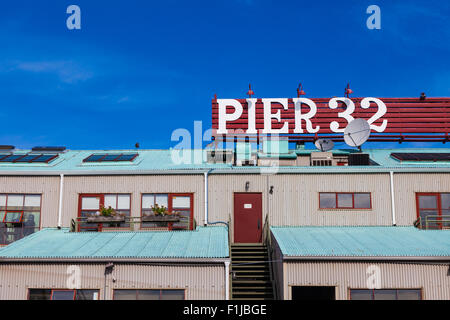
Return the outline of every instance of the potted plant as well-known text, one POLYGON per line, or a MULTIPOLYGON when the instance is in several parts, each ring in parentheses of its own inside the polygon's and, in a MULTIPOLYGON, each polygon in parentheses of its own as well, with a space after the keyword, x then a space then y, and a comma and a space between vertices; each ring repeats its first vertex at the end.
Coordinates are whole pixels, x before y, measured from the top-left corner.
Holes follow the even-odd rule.
POLYGON ((106 223, 108 222, 113 223, 117 223, 124 222, 125 220, 125 215, 121 214, 119 214, 110 206, 107 208, 102 205, 99 211, 95 214, 88 217, 87 220, 88 223, 106 223))
POLYGON ((164 206, 160 206, 156 203, 151 209, 153 213, 153 215, 144 215, 142 219, 147 222, 177 222, 180 220, 179 213, 177 212, 169 212, 168 208, 164 206))

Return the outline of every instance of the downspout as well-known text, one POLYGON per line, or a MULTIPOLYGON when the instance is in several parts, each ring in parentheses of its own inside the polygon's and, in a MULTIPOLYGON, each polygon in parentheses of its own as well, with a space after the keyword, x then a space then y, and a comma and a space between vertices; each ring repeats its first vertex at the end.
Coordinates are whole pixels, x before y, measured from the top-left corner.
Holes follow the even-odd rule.
POLYGON ((204 172, 204 225, 206 226, 208 223, 208 174, 214 169, 210 169, 210 170, 204 172))
POLYGON ((59 199, 58 218, 58 226, 57 224, 58 229, 60 229, 62 225, 62 206, 64 187, 64 175, 62 174, 60 174, 60 180, 59 195, 59 199))
POLYGON ((395 196, 394 187, 394 183, 393 178, 394 174, 393 171, 390 171, 390 188, 391 198, 392 216, 392 225, 395 226, 396 226, 396 218, 395 205, 395 201, 394 194, 395 196))
POLYGON ((225 300, 230 300, 229 293, 230 293, 229 284, 230 279, 229 274, 229 268, 230 262, 228 261, 223 262, 225 263, 225 300))

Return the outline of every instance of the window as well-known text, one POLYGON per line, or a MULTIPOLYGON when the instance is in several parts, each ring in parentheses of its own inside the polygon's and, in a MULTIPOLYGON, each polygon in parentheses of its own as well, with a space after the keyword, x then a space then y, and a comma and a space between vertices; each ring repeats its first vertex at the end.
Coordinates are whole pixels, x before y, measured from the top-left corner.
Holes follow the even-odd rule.
MULTIPOLYGON (((170 228, 175 229, 193 230, 193 205, 192 194, 142 194, 142 216, 153 214, 152 207, 156 205, 167 207, 169 212, 178 212, 180 215, 180 221, 172 224, 170 228)), ((163 222, 145 222, 141 225, 144 227, 156 227, 167 226, 167 223, 163 222)))
POLYGON ((417 211, 417 217, 420 218, 422 227, 434 229, 450 228, 450 193, 416 193, 417 211))
POLYGON ((52 154, 30 153, 28 154, 1 154, 0 157, 0 162, 7 163, 48 163, 53 160, 57 158, 59 156, 56 154, 52 154))
POLYGON ((0 244, 8 244, 18 240, 39 230, 41 205, 41 195, 25 194, 0 194, 0 244))
POLYGON ((350 289, 350 299, 353 300, 421 300, 422 298, 421 289, 350 289))
POLYGON ((104 154, 93 154, 83 160, 83 162, 114 162, 129 161, 133 161, 138 155, 137 153, 129 154, 118 153, 116 154, 110 154, 106 153, 104 154))
MULTIPOLYGON (((95 215, 99 214, 99 209, 103 206, 107 208, 110 207, 114 209, 117 214, 123 215, 130 218, 131 194, 81 194, 80 197, 79 212, 79 216, 84 218, 95 215)), ((113 226, 116 227, 129 227, 129 223, 125 223, 109 223, 108 224, 104 223, 97 224, 81 223, 80 228, 81 230, 90 231, 99 231, 103 227, 113 226)))
POLYGON ((166 289, 158 290, 160 289, 154 290, 130 290, 118 289, 114 291, 114 300, 185 300, 185 291, 183 290, 166 289))
POLYGON ((99 294, 99 290, 83 289, 72 290, 60 289, 29 289, 29 295, 28 299, 31 300, 98 300, 99 294))
POLYGON ((332 209, 336 208, 341 209, 371 209, 371 193, 324 193, 320 192, 319 195, 319 209, 332 209))
POLYGON ((391 157, 398 160, 403 161, 425 161, 430 162, 430 161, 434 162, 439 161, 450 161, 450 153, 391 153, 391 157))

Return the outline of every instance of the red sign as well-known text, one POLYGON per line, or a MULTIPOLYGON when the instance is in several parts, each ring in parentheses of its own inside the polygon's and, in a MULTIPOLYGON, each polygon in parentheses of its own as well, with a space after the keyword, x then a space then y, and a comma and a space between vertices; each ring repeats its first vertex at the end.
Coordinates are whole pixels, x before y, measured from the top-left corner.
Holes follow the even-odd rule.
POLYGON ((244 99, 213 99, 212 104, 212 126, 214 131, 213 136, 225 135, 238 132, 242 134, 301 134, 342 133, 349 122, 356 118, 362 118, 368 121, 373 132, 388 133, 439 133, 448 134, 450 127, 450 98, 428 98, 424 99, 414 98, 352 98, 340 97, 328 99, 320 98, 315 99, 301 98, 261 99, 252 98, 244 99))

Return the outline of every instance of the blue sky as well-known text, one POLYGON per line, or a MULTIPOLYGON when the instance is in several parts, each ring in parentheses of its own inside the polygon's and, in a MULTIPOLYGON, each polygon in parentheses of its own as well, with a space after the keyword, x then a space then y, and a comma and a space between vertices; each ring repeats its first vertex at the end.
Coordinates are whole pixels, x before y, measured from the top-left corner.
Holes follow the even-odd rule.
POLYGON ((308 97, 341 96, 346 83, 350 81, 355 96, 396 97, 418 96, 424 91, 429 96, 450 96, 450 4, 446 1, 275 1, 262 0, 157 1, 67 1, 17 0, 3 3, 0 12, 0 118, 3 124, 0 133, 0 144, 12 144, 24 148, 40 145, 64 145, 71 149, 133 148, 136 141, 144 148, 166 148, 176 145, 170 140, 173 129, 184 128, 193 131, 193 121, 202 120, 205 130, 211 126, 211 99, 215 93, 221 98, 243 98, 251 82, 257 97, 295 97, 297 84, 302 81, 308 97), (71 3, 81 7, 81 30, 68 30, 66 26, 66 9, 71 3), (381 30, 369 30, 366 26, 366 7, 376 3, 381 9, 381 30))

